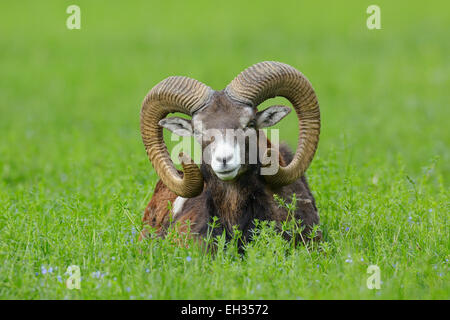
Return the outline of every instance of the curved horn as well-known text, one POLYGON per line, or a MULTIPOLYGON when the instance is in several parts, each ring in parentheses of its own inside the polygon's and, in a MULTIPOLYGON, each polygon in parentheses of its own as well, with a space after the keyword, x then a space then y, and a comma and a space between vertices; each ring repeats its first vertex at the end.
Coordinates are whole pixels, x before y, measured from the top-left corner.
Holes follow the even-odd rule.
POLYGON ((156 171, 166 186, 179 196, 188 198, 197 196, 203 191, 203 178, 197 165, 193 162, 189 156, 180 153, 180 158, 184 171, 184 175, 180 176, 171 159, 163 139, 163 129, 158 123, 170 113, 175 112, 180 112, 186 114, 191 115, 206 104, 210 98, 213 92, 211 88, 196 80, 190 78, 178 76, 174 76, 166 79, 157 84, 147 95, 144 99, 140 115, 140 126, 142 138, 148 156, 156 171))
POLYGON ((268 175, 264 176, 267 182, 275 187, 279 187, 290 184, 303 175, 313 158, 317 147, 320 131, 320 113, 319 106, 316 95, 308 79, 300 72, 289 65, 278 62, 271 61, 267 61, 253 65, 242 72, 226 87, 225 92, 233 99, 256 107, 265 100, 278 96, 286 97, 292 104, 298 118, 299 124, 299 138, 296 152, 292 161, 285 167, 280 166, 278 172, 271 176, 268 175))

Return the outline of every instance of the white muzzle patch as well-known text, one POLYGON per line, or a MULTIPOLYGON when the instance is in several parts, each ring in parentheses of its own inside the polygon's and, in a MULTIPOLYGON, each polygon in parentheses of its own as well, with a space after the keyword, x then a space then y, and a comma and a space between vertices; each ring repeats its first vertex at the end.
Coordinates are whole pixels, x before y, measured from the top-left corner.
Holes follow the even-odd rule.
POLYGON ((239 171, 241 165, 240 152, 239 144, 233 144, 227 141, 221 140, 218 141, 213 149, 211 160, 211 166, 213 170, 219 179, 224 180, 230 180, 236 177, 239 171))

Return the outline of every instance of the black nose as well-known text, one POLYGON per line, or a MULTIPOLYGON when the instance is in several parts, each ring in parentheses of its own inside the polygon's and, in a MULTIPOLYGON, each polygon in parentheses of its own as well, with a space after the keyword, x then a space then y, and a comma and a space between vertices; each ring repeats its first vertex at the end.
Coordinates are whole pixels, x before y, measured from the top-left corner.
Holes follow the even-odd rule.
POLYGON ((231 154, 228 155, 224 157, 220 157, 216 160, 221 161, 222 161, 223 165, 225 166, 227 163, 228 162, 232 159, 233 155, 231 154))

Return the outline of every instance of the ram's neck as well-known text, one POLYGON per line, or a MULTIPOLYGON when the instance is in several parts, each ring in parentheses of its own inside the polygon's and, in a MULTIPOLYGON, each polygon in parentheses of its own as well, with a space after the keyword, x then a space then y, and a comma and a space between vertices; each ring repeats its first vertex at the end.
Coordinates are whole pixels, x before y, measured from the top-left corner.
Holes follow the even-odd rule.
POLYGON ((217 178, 210 168, 205 166, 202 170, 205 179, 206 185, 205 191, 207 196, 207 204, 209 213, 212 217, 217 216, 221 224, 227 231, 231 233, 234 226, 239 226, 239 229, 244 231, 250 228, 255 218, 263 219, 259 215, 267 213, 267 197, 263 182, 257 174, 257 168, 251 168, 235 181, 231 182, 223 181, 217 178))

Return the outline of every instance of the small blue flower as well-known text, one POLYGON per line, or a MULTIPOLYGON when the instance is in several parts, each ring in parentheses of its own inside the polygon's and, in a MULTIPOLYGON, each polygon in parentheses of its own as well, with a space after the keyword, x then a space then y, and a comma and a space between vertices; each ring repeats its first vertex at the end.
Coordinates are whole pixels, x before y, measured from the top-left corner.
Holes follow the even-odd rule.
POLYGON ((192 259, 190 256, 187 256, 186 259, 189 263, 192 259))
POLYGON ((364 260, 365 259, 361 257, 360 261, 363 262, 364 260))
POLYGON ((58 282, 62 283, 62 278, 59 274, 57 277, 58 282))
POLYGON ((105 262, 104 258, 103 260, 102 258, 101 263, 104 264, 105 262))
POLYGON ((349 231, 349 227, 347 227, 346 226, 345 231, 349 231))
POLYGON ((131 290, 130 286, 129 288, 128 286, 126 289, 127 292, 130 292, 131 290))
POLYGON ((51 266, 48 270, 49 273, 52 273, 53 272, 53 268, 51 266))
POLYGON ((110 258, 114 261, 116 259, 114 255, 113 257, 110 258))
POLYGON ((47 269, 43 266, 41 268, 41 272, 42 274, 46 274, 47 273, 47 269))
POLYGON ((91 273, 92 277, 96 278, 100 278, 101 274, 100 271, 95 271, 97 272, 93 272, 92 275, 91 273))
POLYGON ((39 272, 36 272, 35 275, 38 276, 39 274, 39 272))
POLYGON ((147 274, 148 272, 149 274, 150 270, 148 268, 145 270, 147 274))

